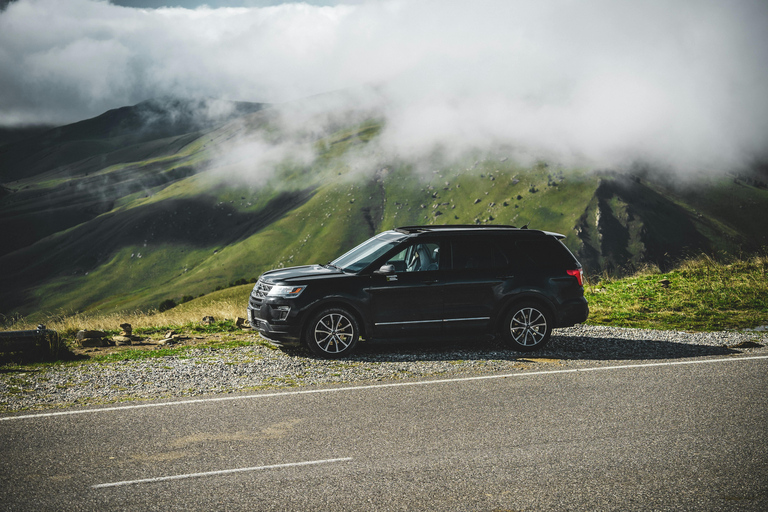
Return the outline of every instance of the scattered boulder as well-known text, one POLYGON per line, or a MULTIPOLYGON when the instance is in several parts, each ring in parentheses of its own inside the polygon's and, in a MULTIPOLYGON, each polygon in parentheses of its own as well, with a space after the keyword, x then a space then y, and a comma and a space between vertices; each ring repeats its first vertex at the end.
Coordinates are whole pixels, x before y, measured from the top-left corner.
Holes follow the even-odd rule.
POLYGON ((201 322, 204 325, 210 325, 214 323, 215 321, 214 317, 212 316, 204 316, 201 322))
POLYGON ((235 322, 236 327, 242 329, 246 328, 250 328, 250 326, 247 321, 243 318, 238 316, 235 322))
POLYGON ((169 330, 164 333, 164 338, 157 342, 160 345, 171 345, 191 339, 187 336, 175 333, 173 330, 169 330))
POLYGON ((130 345, 135 342, 139 342, 144 341, 144 338, 132 334, 132 325, 128 323, 124 323, 120 325, 121 331, 118 336, 113 336, 111 339, 113 343, 119 346, 130 345))
POLYGON ((101 331, 93 330, 80 330, 76 335, 76 339, 79 346, 84 347, 99 347, 106 346, 106 342, 104 341, 105 333, 101 331))
POLYGON ((119 336, 114 336, 112 337, 112 341, 118 346, 120 346, 131 345, 133 340, 131 336, 127 336, 117 335, 119 336))
POLYGON ((106 335, 103 331, 93 330, 79 330, 75 337, 79 340, 88 339, 102 338, 106 335))

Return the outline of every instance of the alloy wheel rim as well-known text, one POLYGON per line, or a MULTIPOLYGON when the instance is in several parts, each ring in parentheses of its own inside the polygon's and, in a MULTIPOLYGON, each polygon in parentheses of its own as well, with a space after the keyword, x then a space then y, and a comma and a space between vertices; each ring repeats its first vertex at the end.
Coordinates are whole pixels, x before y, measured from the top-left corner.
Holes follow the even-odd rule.
POLYGON ((338 353, 348 348, 352 342, 354 335, 354 327, 350 319, 344 315, 336 313, 331 313, 322 317, 315 326, 314 333, 315 342, 321 350, 330 353, 338 353))
POLYGON ((547 322, 546 318, 542 312, 534 308, 529 307, 518 310, 514 315, 510 323, 510 333, 515 342, 523 346, 533 346, 542 342, 547 332, 547 322))

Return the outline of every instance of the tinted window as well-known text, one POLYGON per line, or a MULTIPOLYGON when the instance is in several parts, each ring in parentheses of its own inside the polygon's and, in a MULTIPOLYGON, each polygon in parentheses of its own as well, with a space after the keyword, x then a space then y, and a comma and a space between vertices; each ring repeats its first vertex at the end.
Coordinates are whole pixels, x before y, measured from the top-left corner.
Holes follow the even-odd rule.
POLYGON ((466 237, 468 238, 453 241, 452 245, 453 269, 492 269, 505 268, 509 266, 510 260, 508 256, 502 248, 498 240, 491 238, 484 238, 466 237))
POLYGON ((519 240, 514 243, 514 248, 516 263, 526 268, 546 268, 573 269, 578 268, 578 264, 574 257, 566 247, 557 239, 550 237, 537 239, 519 240))

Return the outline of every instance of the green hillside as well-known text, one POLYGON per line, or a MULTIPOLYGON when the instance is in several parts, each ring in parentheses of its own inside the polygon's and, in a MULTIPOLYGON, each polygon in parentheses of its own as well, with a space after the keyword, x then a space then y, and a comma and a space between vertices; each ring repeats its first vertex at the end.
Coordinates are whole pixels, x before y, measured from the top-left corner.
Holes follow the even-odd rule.
MULTIPOLYGON (((590 273, 629 271, 649 263, 663 268, 689 254, 753 251, 767 244, 768 190, 760 183, 731 178, 700 179, 695 187, 679 187, 651 174, 635 175, 564 168, 551 161, 521 167, 502 153, 476 154, 449 161, 438 158, 428 167, 383 154, 377 140, 385 124, 375 117, 298 134, 285 132, 277 113, 265 108, 204 130, 171 134, 121 147, 112 136, 100 140, 112 150, 44 168, 40 157, 35 172, 19 178, 17 167, 4 184, 0 202, 0 226, 7 241, 0 251, 0 313, 39 316, 44 312, 147 309, 169 298, 195 297, 236 282, 252 280, 267 269, 329 260, 374 234, 403 224, 509 224, 559 232, 590 273), (250 144, 279 144, 298 140, 316 151, 311 161, 286 154, 266 169, 264 163, 229 157, 250 144)), ((72 140, 47 148, 46 160, 56 161, 57 150, 68 156, 72 140)), ((116 137, 128 137, 123 128, 116 137)))

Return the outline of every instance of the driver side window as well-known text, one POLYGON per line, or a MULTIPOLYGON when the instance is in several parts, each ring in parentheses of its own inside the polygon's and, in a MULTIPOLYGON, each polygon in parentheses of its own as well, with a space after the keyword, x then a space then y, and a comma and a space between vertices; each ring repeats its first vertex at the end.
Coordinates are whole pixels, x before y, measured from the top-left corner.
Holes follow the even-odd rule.
POLYGON ((401 251, 387 261, 386 264, 395 266, 395 272, 418 272, 423 271, 438 270, 440 265, 440 256, 439 245, 435 243, 418 243, 412 245, 401 251))

